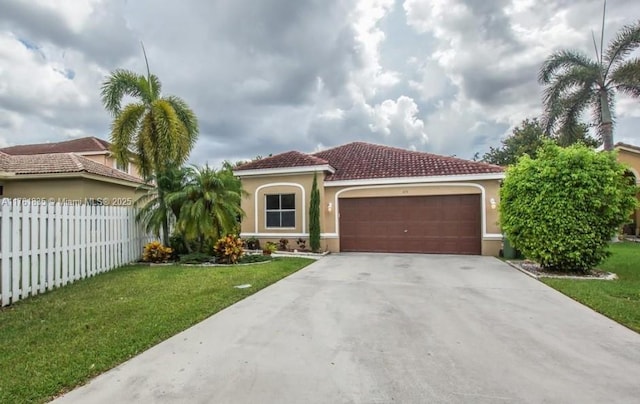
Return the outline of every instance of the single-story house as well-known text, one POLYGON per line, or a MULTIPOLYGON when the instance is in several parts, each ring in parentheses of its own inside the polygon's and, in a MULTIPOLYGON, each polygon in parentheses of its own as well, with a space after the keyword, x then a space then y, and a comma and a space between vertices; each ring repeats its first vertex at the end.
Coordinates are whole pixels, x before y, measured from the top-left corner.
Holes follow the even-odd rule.
POLYGON ((253 161, 237 167, 234 172, 241 180, 248 197, 243 200, 242 207, 246 214, 241 226, 241 237, 257 237, 261 243, 288 239, 290 247, 296 248, 296 239, 309 239, 309 205, 313 179, 317 175, 320 199, 321 248, 334 252, 362 251, 371 252, 405 252, 498 255, 502 241, 498 220, 499 191, 504 172, 502 167, 485 163, 361 142, 355 142, 310 154, 292 151, 253 161))
MULTIPOLYGON (((640 147, 638 146, 622 143, 618 143, 613 147, 617 152, 618 161, 628 166, 629 172, 633 175, 636 185, 640 186, 640 147)), ((636 209, 632 216, 632 223, 626 226, 625 227, 624 233, 634 235, 640 235, 640 209, 636 209)), ((640 193, 637 198, 640 200, 640 193)))

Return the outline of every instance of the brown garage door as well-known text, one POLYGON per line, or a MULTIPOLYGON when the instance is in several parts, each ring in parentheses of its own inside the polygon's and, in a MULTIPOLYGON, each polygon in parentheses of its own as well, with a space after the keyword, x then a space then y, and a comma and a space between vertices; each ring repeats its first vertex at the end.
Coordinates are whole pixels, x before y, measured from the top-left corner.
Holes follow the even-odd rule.
POLYGON ((422 196, 406 197, 349 198, 339 199, 340 229, 340 251, 442 253, 451 254, 481 254, 481 212, 480 195, 471 195, 422 196))

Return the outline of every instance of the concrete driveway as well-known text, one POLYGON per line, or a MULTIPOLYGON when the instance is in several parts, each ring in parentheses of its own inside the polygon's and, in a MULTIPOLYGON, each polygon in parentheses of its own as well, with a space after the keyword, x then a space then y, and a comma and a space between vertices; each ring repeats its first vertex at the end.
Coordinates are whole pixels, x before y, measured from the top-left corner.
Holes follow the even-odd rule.
POLYGON ((329 256, 164 342, 59 399, 59 403, 419 403, 637 403, 640 399, 640 336, 491 257, 376 254, 343 254, 329 256))

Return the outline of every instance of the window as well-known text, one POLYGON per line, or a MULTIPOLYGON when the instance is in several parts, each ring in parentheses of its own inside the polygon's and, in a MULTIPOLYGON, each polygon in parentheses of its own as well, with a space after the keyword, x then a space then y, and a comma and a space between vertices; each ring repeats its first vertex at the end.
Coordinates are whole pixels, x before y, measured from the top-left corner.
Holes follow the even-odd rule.
POLYGON ((116 160, 116 166, 117 170, 127 173, 129 172, 129 162, 123 164, 116 160))
POLYGON ((266 195, 266 228, 295 228, 295 194, 276 194, 274 195, 266 195))

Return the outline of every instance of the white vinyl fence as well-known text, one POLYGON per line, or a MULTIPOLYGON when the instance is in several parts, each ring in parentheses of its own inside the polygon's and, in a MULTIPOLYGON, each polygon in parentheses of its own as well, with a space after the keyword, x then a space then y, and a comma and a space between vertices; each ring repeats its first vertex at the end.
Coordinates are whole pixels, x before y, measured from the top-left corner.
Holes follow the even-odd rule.
POLYGON ((31 295, 35 295, 114 268, 138 260, 146 243, 153 240, 135 220, 136 210, 132 207, 74 205, 44 202, 38 200, 0 199, 0 307, 14 303, 31 295))

